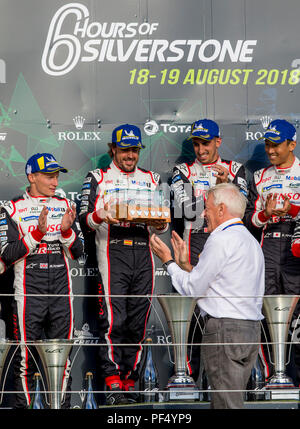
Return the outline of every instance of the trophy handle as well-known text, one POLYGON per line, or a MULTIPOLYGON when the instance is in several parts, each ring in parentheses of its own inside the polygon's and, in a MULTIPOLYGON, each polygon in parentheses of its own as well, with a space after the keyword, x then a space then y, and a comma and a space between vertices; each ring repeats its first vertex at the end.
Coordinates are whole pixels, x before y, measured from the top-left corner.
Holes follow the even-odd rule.
MULTIPOLYGON (((165 338, 167 338, 166 331, 165 331, 163 323, 158 313, 158 312, 153 304, 152 305, 152 300, 150 300, 151 295, 147 295, 148 298, 151 302, 151 304, 149 305, 153 306, 153 308, 157 317, 158 318, 162 328, 165 338)), ((167 348, 169 356, 169 360, 174 366, 175 364, 176 363, 172 361, 172 359, 169 345, 170 344, 166 343, 168 347, 167 348)))
POLYGON ((193 314, 195 316, 196 320, 195 326, 194 327, 192 336, 191 341, 191 348, 189 357, 187 354, 187 356, 189 359, 187 361, 189 364, 191 360, 191 356, 193 347, 193 340, 195 335, 196 329, 198 326, 200 330, 202 335, 203 335, 203 330, 200 323, 200 318, 202 318, 201 314, 199 312, 198 317, 195 312, 195 310, 193 314))
MULTIPOLYGON (((276 365, 275 364, 272 360, 272 353, 270 352, 270 348, 268 342, 265 343, 268 351, 268 354, 270 362, 272 365, 276 365)), ((286 363, 287 365, 290 363, 291 353, 291 347, 289 348, 288 359, 286 363)), ((263 331, 265 339, 267 340, 266 332, 262 323, 261 322, 261 327, 263 331)), ((291 344, 293 341, 293 339, 295 331, 295 327, 293 328, 291 339, 291 344)), ((300 317, 300 313, 297 318, 297 319, 296 326, 300 317)))
POLYGON ((268 355, 270 363, 273 365, 275 365, 275 364, 272 360, 272 354, 270 350, 269 343, 267 340, 267 337, 266 332, 262 323, 263 322, 260 322, 261 328, 264 334, 264 335, 266 342, 266 344, 265 342, 268 351, 268 355))
MULTIPOLYGON (((31 356, 37 368, 37 369, 41 376, 41 380, 43 387, 43 388, 46 393, 46 388, 43 376, 43 372, 42 372, 40 367, 39 366, 37 361, 36 360, 34 355, 30 349, 29 344, 28 346, 25 342, 24 345, 31 356)), ((47 399, 47 395, 45 395, 45 401, 48 406, 50 406, 50 402, 47 399)))
POLYGON ((293 329, 291 337, 291 344, 289 350, 288 356, 287 365, 290 363, 291 353, 292 346, 294 334, 296 329, 296 325, 297 326, 300 315, 300 314, 299 314, 296 321, 295 327, 293 329))
MULTIPOLYGON (((1 395, 0 400, 0 404, 2 404, 4 392, 4 388, 6 380, 7 375, 11 364, 16 352, 19 347, 19 345, 18 345, 12 355, 7 366, 7 368, 3 378, 1 395)), ((10 344, 3 362, 2 361, 3 366, 4 366, 6 358, 10 348, 13 343, 9 341, 5 341, 9 344, 10 344)), ((2 370, 1 368, 0 377, 0 381, 1 383, 2 374, 2 370)))

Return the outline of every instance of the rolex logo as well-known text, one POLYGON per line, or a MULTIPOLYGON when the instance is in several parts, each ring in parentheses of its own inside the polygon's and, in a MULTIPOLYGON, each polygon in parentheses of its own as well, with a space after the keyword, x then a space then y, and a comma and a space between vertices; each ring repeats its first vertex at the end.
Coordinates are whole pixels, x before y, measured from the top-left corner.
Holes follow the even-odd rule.
MULTIPOLYGON (((248 129, 245 134, 245 139, 248 141, 257 141, 264 137, 264 135, 265 131, 253 130, 248 129)), ((269 128, 268 127, 272 121, 272 119, 270 116, 266 115, 265 115, 260 118, 260 120, 261 124, 264 130, 266 130, 269 128)))
MULTIPOLYGON (((80 115, 76 115, 73 119, 74 124, 77 130, 78 131, 59 131, 58 134, 58 140, 61 141, 66 141, 70 142, 72 141, 76 141, 77 143, 87 141, 101 141, 101 134, 100 132, 92 131, 82 131, 83 126, 85 122, 85 118, 80 115)), ((99 125, 99 120, 98 123, 99 125)))
POLYGON ((261 117, 261 120, 260 118, 263 128, 266 129, 267 129, 272 120, 273 119, 269 116, 265 115, 266 116, 261 117))
POLYGON ((80 265, 85 265, 85 264, 87 260, 87 255, 85 252, 84 254, 80 256, 77 260, 78 261, 80 265))
POLYGON ((82 129, 85 121, 85 118, 84 117, 77 115, 79 116, 74 117, 73 120, 73 121, 75 125, 76 129, 82 129))

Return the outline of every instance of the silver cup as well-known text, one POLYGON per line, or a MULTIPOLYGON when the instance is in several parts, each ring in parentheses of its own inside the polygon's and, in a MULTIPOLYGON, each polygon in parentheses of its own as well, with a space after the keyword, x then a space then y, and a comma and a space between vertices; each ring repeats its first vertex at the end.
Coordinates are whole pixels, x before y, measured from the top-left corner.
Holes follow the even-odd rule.
POLYGON ((36 348, 42 361, 46 376, 49 390, 50 405, 51 409, 60 409, 62 400, 62 390, 63 377, 67 360, 73 345, 73 340, 61 339, 53 339, 51 340, 40 340, 34 342, 36 348))
POLYGON ((286 375, 286 343, 287 341, 289 328, 293 314, 299 298, 297 296, 281 295, 275 295, 273 296, 264 297, 263 302, 263 307, 265 316, 271 339, 272 344, 273 366, 274 364, 275 373, 269 380, 265 387, 268 389, 294 388, 295 387, 291 378, 286 375))
POLYGON ((174 354, 174 370, 175 374, 168 380, 167 388, 170 400, 195 400, 199 398, 199 392, 197 392, 197 387, 192 377, 187 374, 187 342, 190 324, 197 300, 193 297, 181 296, 178 294, 166 294, 168 295, 159 296, 158 300, 164 312, 168 325, 172 339, 174 354))

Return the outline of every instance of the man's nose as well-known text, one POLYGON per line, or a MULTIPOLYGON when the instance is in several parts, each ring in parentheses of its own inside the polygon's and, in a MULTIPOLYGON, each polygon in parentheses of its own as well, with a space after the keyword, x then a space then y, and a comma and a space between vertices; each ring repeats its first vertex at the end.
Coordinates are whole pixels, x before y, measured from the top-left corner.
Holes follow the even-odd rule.
POLYGON ((275 152, 275 148, 273 147, 268 147, 267 149, 267 153, 271 154, 275 152))
POLYGON ((127 155, 132 158, 134 155, 134 151, 132 150, 128 150, 127 155))

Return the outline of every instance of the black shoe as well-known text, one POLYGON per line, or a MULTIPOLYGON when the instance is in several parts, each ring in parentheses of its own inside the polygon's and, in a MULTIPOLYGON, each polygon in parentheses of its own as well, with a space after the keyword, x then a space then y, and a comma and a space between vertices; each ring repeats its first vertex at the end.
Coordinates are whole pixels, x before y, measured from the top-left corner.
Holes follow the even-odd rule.
POLYGON ((122 384, 115 382, 117 383, 114 383, 109 386, 107 386, 108 392, 106 395, 106 401, 107 405, 119 405, 128 404, 128 401, 126 397, 122 391, 122 384))
POLYGON ((122 391, 118 390, 114 391, 115 390, 111 390, 106 396, 106 401, 107 405, 124 405, 129 403, 126 397, 122 391))
POLYGON ((134 391, 134 387, 128 387, 130 388, 126 391, 125 395, 129 403, 136 403, 140 402, 140 395, 134 391))
POLYGON ((132 379, 124 379, 123 382, 123 388, 124 394, 126 397, 129 403, 139 403, 140 401, 140 395, 135 390, 135 384, 136 382, 132 379))

